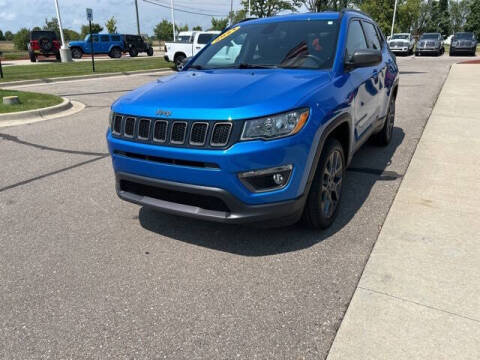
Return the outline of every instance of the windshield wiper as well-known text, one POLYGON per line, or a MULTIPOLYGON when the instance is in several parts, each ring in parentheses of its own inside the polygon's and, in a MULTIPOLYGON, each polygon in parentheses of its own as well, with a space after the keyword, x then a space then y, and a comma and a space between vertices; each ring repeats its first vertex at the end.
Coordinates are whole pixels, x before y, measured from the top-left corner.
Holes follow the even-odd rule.
POLYGON ((280 67, 277 65, 259 64, 252 64, 242 63, 238 65, 239 70, 240 69, 274 69, 280 67))

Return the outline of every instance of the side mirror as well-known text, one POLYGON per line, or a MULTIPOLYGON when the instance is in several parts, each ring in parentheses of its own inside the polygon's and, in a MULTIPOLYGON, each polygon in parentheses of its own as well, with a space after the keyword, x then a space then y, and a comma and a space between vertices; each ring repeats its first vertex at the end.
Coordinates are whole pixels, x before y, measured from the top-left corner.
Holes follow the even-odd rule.
POLYGON ((346 69, 353 69, 357 68, 364 67, 374 66, 378 64, 382 61, 382 54, 380 50, 372 49, 360 49, 355 51, 351 57, 345 61, 345 65, 346 69))

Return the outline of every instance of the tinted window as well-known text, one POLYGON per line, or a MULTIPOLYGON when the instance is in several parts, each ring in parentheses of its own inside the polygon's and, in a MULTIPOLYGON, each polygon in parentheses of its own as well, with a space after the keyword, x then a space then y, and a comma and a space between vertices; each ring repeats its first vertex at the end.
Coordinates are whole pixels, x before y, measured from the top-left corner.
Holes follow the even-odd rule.
POLYGON ((99 40, 99 39, 98 35, 92 35, 93 41, 94 42, 98 42, 99 40))
POLYGON ((355 50, 362 49, 366 49, 367 45, 363 31, 359 21, 352 21, 349 26, 347 41, 346 49, 347 53, 347 57, 352 56, 355 50))
POLYGON ((207 44, 212 38, 216 36, 216 34, 200 34, 198 37, 198 43, 201 44, 207 44))
POLYGON ((382 49, 381 48, 381 43, 374 25, 371 23, 363 21, 364 28, 367 39, 367 40, 369 47, 378 50, 382 49))
POLYGON ((101 37, 101 41, 104 42, 109 42, 110 40, 109 36, 107 35, 102 35, 101 37))
POLYGON ((248 24, 239 25, 229 30, 221 36, 217 37, 194 62, 191 66, 199 66, 205 68, 226 68, 272 67, 314 69, 322 69, 331 67, 334 59, 337 40, 337 20, 313 20, 304 22, 294 21, 279 21, 266 23, 248 24))
POLYGON ((118 35, 114 35, 110 38, 112 38, 112 41, 120 41, 120 36, 118 35))
POLYGON ((421 37, 421 39, 430 39, 435 40, 439 38, 439 35, 434 33, 429 33, 431 34, 423 34, 421 37))

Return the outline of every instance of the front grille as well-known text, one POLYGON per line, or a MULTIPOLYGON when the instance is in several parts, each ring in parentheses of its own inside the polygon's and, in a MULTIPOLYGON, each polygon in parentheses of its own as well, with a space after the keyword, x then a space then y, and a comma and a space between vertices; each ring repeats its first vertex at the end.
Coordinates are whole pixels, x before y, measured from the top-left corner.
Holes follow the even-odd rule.
POLYGON ((194 123, 192 126, 190 138, 190 144, 197 145, 201 145, 205 144, 208 128, 208 123, 194 123))
POLYGON ((139 120, 138 137, 139 139, 143 139, 145 140, 149 138, 150 130, 150 120, 148 119, 141 119, 139 120))
POLYGON ((135 123, 136 119, 133 117, 126 117, 125 120, 125 124, 124 135, 131 138, 133 137, 135 129, 135 123))
POLYGON ((177 144, 183 144, 185 139, 185 135, 187 126, 187 122, 174 122, 173 124, 171 136, 171 142, 177 144))
POLYGON ((228 140, 230 133, 232 124, 230 123, 218 123, 214 125, 213 133, 211 143, 212 146, 224 146, 228 141, 228 140))
POLYGON ((227 148, 240 138, 243 122, 211 121, 191 121, 159 119, 139 118, 132 116, 118 114, 114 114, 111 126, 113 136, 127 140, 160 145, 164 146, 185 147, 199 147, 211 149, 227 148))
POLYGON ((225 212, 230 212, 230 210, 223 200, 213 196, 203 195, 161 188, 160 187, 148 185, 126 180, 120 180, 120 190, 123 191, 141 196, 144 196, 156 199, 179 204, 193 206, 204 209, 209 210, 225 212))
POLYGON ((433 41, 430 41, 426 43, 426 47, 435 47, 436 45, 437 44, 433 41))
POLYGON ((154 141, 165 142, 167 137, 167 133, 168 121, 159 120, 155 122, 154 128, 153 139, 154 141))

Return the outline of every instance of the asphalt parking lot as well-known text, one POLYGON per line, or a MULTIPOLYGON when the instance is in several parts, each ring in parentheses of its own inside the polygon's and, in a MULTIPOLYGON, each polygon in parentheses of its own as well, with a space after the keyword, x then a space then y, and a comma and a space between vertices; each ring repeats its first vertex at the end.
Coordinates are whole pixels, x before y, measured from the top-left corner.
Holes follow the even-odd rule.
POLYGON ((385 149, 366 144, 356 155, 347 174, 341 211, 332 228, 325 232, 305 230, 298 226, 273 230, 214 224, 166 215, 120 201, 115 195, 113 174, 106 147, 105 134, 110 104, 124 92, 155 79, 157 75, 125 76, 111 78, 29 86, 21 89, 59 94, 86 104, 86 109, 71 117, 0 129, 0 332, 0 357, 12 359, 49 358, 162 358, 183 359, 252 358, 320 359, 325 358, 431 111, 451 64, 460 58, 444 57, 398 57, 401 72, 396 124, 392 143, 385 149))

